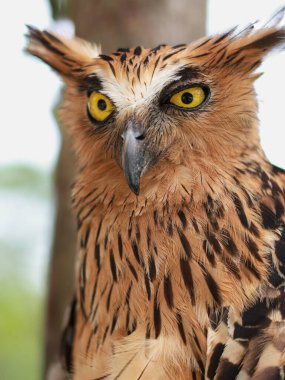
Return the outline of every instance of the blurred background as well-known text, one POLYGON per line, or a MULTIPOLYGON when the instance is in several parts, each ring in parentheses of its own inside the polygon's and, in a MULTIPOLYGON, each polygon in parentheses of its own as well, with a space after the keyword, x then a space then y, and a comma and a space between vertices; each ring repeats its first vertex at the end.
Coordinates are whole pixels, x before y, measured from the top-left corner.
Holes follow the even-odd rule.
MULTIPOLYGON (((267 20, 284 2, 277 0, 268 2, 242 0, 238 1, 217 0, 77 0, 16 0, 6 1, 0 14, 1 72, 1 88, 0 167, 0 373, 0 380, 36 380, 45 378, 52 364, 56 359, 63 312, 72 294, 72 276, 75 248, 74 228, 70 211, 68 193, 74 170, 73 158, 67 137, 63 136, 56 120, 56 108, 60 101, 62 85, 59 79, 49 68, 24 54, 26 24, 57 31, 68 36, 75 34, 101 44, 106 53, 121 47, 143 45, 149 47, 162 43, 179 43, 188 42, 203 35, 222 31, 237 24, 245 25, 258 19, 267 20)), ((285 139, 284 122, 285 52, 270 57, 260 69, 266 73, 255 83, 260 105, 261 142, 268 157, 275 165, 285 167, 284 143, 285 139)))

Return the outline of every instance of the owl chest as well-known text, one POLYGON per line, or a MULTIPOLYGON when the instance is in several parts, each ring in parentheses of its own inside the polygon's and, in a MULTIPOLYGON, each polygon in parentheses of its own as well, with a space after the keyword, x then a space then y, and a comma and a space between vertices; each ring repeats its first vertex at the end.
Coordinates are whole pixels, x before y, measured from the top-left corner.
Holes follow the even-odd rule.
POLYGON ((156 338, 163 334, 178 334, 182 342, 186 339, 186 330, 192 329, 193 322, 197 325, 197 307, 201 314, 205 315, 202 325, 206 323, 207 317, 205 301, 204 306, 200 305, 200 298, 210 292, 204 290, 205 278, 202 273, 203 265, 199 266, 192 257, 192 251, 195 247, 195 256, 203 243, 198 235, 191 238, 191 247, 186 232, 178 231, 176 226, 168 220, 162 224, 159 220, 159 216, 154 216, 151 224, 150 220, 134 219, 132 224, 122 221, 110 228, 110 224, 97 222, 81 230, 77 275, 77 291, 82 314, 86 317, 93 327, 100 331, 102 339, 119 331, 124 335, 132 334, 136 329, 142 329, 145 336, 156 338), (185 324, 181 321, 185 316, 185 324))
MULTIPOLYGON (((176 219, 162 216, 154 212, 151 216, 129 219, 120 217, 115 223, 92 219, 92 224, 85 224, 80 232, 80 250, 77 273, 77 295, 80 307, 80 313, 92 332, 92 341, 99 349, 120 337, 125 338, 138 334, 146 340, 164 337, 174 337, 183 351, 195 349, 202 358, 205 354, 206 344, 205 332, 209 322, 209 310, 221 306, 225 297, 223 286, 219 285, 218 272, 222 266, 209 243, 209 259, 205 255, 205 239, 200 224, 191 221, 190 217, 181 212, 176 219)), ((218 241, 213 244, 219 245, 218 241)))
POLYGON ((98 356, 102 350, 111 354, 115 346, 127 341, 132 343, 140 341, 144 346, 148 342, 156 342, 163 356, 169 341, 175 342, 176 356, 185 362, 191 358, 202 370, 206 355, 206 339, 210 313, 230 304, 242 310, 246 301, 253 297, 260 279, 267 269, 263 261, 263 249, 259 258, 246 267, 242 260, 243 254, 249 256, 249 248, 244 241, 244 232, 238 222, 238 214, 228 211, 227 218, 208 219, 198 209, 194 214, 183 210, 174 211, 168 214, 160 210, 144 216, 97 217, 87 221, 81 227, 79 233, 80 250, 77 266, 77 286, 78 312, 77 347, 84 347, 90 354, 98 356), (240 233, 233 233, 230 227, 237 223, 240 233), (240 286, 241 282, 247 286, 240 286))

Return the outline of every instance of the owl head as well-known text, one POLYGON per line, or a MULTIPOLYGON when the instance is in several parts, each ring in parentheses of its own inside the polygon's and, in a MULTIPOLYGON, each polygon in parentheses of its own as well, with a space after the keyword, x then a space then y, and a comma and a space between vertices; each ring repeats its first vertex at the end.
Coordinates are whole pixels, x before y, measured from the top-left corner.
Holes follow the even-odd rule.
POLYGON ((93 172, 99 170, 104 181, 112 181, 114 189, 119 187, 128 190, 126 183, 135 194, 139 194, 140 184, 145 190, 155 179, 164 181, 173 172, 179 172, 180 177, 191 173, 193 178, 208 167, 230 162, 238 162, 240 158, 261 152, 257 128, 257 104, 253 84, 259 75, 255 72, 265 57, 273 48, 285 46, 285 28, 276 26, 284 9, 264 27, 256 29, 253 24, 240 31, 236 28, 215 36, 207 37, 193 43, 173 46, 161 45, 151 49, 140 47, 121 49, 109 55, 101 54, 97 47, 79 39, 67 40, 48 32, 29 27, 29 52, 44 61, 60 74, 67 85, 61 113, 62 123, 71 133, 80 168, 93 172))

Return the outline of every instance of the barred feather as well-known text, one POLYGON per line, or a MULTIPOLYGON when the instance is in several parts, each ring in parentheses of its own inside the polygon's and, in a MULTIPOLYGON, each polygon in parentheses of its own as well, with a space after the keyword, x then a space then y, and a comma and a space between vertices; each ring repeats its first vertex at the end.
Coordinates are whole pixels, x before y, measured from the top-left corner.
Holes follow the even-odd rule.
POLYGON ((63 341, 63 356, 67 369, 75 380, 161 379, 256 380, 284 378, 285 337, 284 281, 285 277, 285 173, 268 162, 259 144, 256 100, 253 83, 258 76, 255 71, 269 52, 285 44, 285 29, 278 25, 284 13, 283 9, 260 30, 251 25, 240 32, 235 28, 223 34, 203 39, 190 45, 167 46, 161 45, 152 49, 143 48, 121 49, 110 55, 101 55, 97 48, 82 48, 80 41, 67 41, 48 32, 29 28, 30 53, 40 58, 61 74, 67 86, 61 117, 73 140, 79 168, 73 191, 73 208, 77 219, 79 248, 77 260, 75 298, 63 341), (128 188, 122 169, 122 138, 127 121, 136 119, 145 132, 137 137, 148 154, 156 157, 142 174, 139 197, 128 188), (209 99, 198 109, 190 112, 168 107, 169 94, 178 89, 200 84, 209 87, 209 99), (91 91, 98 91, 111 99, 115 110, 107 123, 93 123, 86 111, 88 96, 91 91))

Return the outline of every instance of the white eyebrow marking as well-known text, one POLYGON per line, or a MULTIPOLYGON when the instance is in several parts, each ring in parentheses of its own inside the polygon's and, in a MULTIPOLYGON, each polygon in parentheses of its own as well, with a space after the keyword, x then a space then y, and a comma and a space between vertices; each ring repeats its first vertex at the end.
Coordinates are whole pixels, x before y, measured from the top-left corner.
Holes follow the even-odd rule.
POLYGON ((172 81, 180 78, 178 71, 185 66, 186 61, 182 60, 178 63, 170 64, 162 69, 157 68, 153 74, 153 66, 151 66, 152 71, 148 67, 144 68, 142 64, 141 77, 145 78, 143 82, 139 81, 137 77, 133 74, 128 78, 124 71, 122 70, 118 73, 116 78, 107 76, 105 70, 101 69, 96 70, 96 74, 102 81, 103 88, 102 93, 109 97, 115 104, 119 111, 128 109, 129 110, 146 106, 150 104, 157 95, 161 92, 164 87, 172 81))

